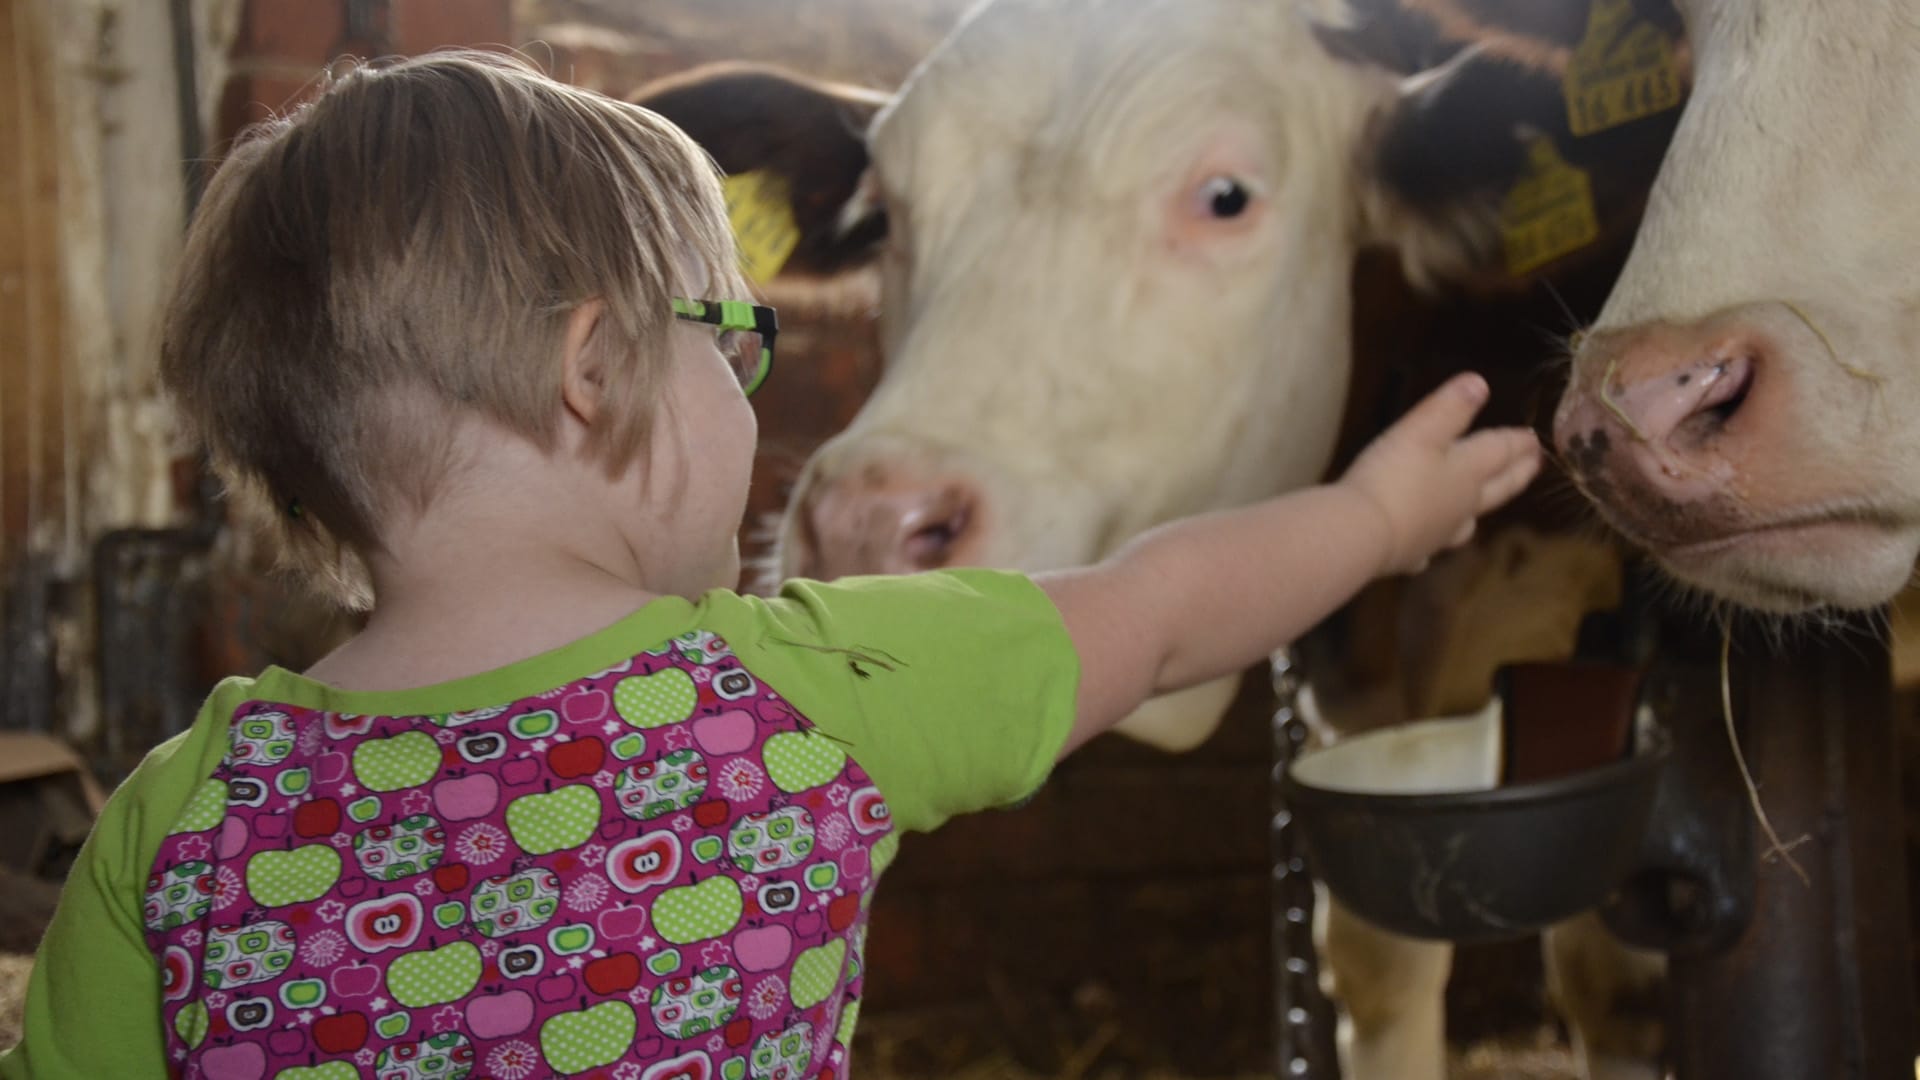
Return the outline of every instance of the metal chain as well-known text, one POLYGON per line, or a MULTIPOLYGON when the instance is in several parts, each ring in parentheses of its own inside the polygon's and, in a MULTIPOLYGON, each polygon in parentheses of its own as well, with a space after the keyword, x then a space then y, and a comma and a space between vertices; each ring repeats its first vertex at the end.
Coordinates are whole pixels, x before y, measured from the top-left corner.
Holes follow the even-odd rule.
POLYGON ((1298 707, 1298 697, 1306 681, 1284 649, 1271 655, 1272 688, 1276 699, 1273 727, 1275 761, 1272 774, 1271 867, 1273 887, 1272 947, 1274 951, 1277 1023, 1276 1074, 1286 1080, 1333 1080, 1338 1070, 1328 1056, 1323 1023, 1327 1003, 1319 992, 1312 928, 1314 893, 1305 854, 1281 793, 1281 781, 1289 764, 1308 741, 1309 728, 1298 707))

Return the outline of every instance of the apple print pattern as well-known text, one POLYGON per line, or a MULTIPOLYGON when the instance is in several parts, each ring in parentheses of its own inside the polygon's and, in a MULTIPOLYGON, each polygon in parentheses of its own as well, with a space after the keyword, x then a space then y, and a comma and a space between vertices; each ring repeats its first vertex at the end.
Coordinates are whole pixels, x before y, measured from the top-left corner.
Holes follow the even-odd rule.
POLYGON ((230 720, 230 751, 172 827, 148 876, 146 935, 162 971, 172 1075, 253 1080, 481 1080, 485 1077, 656 1075, 697 1080, 844 1078, 859 990, 868 897, 897 844, 883 799, 859 764, 756 676, 710 631, 693 631, 634 655, 630 661, 506 705, 423 716, 356 716, 261 700, 241 705, 230 720))

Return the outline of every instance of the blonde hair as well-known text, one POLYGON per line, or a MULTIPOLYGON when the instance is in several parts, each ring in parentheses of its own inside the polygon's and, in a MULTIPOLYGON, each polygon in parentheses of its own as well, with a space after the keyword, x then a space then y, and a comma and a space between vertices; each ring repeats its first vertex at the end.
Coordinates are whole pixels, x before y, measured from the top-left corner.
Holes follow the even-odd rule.
POLYGON ((300 109, 244 132, 209 186, 191 228, 163 327, 161 370, 164 383, 231 494, 268 521, 288 561, 340 601, 360 607, 369 599, 360 554, 380 544, 379 520, 397 507, 425 508, 448 473, 456 410, 470 410, 551 449, 559 425, 562 344, 569 316, 585 301, 602 299, 606 310, 586 348, 603 375, 604 425, 594 425, 594 449, 613 469, 644 447, 672 319, 670 300, 690 269, 705 265, 713 296, 746 296, 712 160, 679 129, 651 111, 553 81, 517 57, 465 50, 351 67, 300 109))

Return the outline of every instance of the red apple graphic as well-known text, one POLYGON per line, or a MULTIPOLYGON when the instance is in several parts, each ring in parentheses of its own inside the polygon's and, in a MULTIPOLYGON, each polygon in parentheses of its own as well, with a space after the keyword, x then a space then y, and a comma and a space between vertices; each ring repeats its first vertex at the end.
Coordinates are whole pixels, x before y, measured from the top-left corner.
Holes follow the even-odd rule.
POLYGON ((341 809, 337 799, 324 797, 301 805, 294 815, 294 832, 302 838, 313 838, 329 836, 338 831, 341 819, 341 809))
POLYGON ((643 1076, 643 1080, 712 1080, 713 1072, 710 1059, 705 1053, 695 1050, 669 1060, 661 1062, 649 1068, 643 1076))
POLYGON ((675 878, 681 865, 682 855, 679 840, 673 832, 661 830, 618 843, 607 855, 606 872, 613 884, 625 892, 638 893, 656 885, 666 885, 675 878))
POLYGON ((727 1045, 734 1047, 739 1047, 745 1044, 751 1038, 752 1028, 752 1021, 748 1018, 742 1017, 727 1024, 724 1030, 724 1035, 727 1045))
POLYGON ((597 994, 604 996, 628 990, 639 983, 641 972, 641 965, 638 956, 632 953, 618 953, 589 962, 583 972, 584 980, 589 988, 597 994))
POLYGON ((827 922, 831 930, 835 932, 843 931, 852 925, 859 915, 859 895, 847 895, 836 898, 829 903, 827 910, 827 922))
POLYGON ((535 1012, 535 1005, 532 997, 524 991, 516 989, 497 994, 485 994, 471 1000, 466 1007, 466 1019, 473 1036, 483 1039, 495 1039, 518 1034, 531 1026, 535 1012))
POLYGON ((848 814, 856 830, 863 835, 871 835, 886 830, 891 823, 889 809, 877 788, 869 787, 858 790, 850 796, 847 807, 848 814))
POLYGON ((164 950, 161 961, 162 987, 167 1001, 178 1001, 190 996, 195 987, 193 958, 183 947, 171 945, 164 950))
POLYGON ((694 806, 692 815, 696 823, 708 829, 727 823, 730 807, 725 800, 709 800, 694 806))
POLYGON ((548 753, 548 767, 557 776, 564 779, 571 779, 589 775, 599 770, 605 759, 605 744, 599 737, 587 736, 554 746, 548 753))
POLYGON ((442 864, 433 871, 433 879, 437 887, 444 893, 455 893, 465 888, 469 881, 470 871, 464 863, 442 864))
POLYGON ((422 908, 414 894, 407 892, 362 901, 348 910, 345 920, 348 939, 363 953, 375 953, 383 950, 405 948, 413 944, 424 923, 422 908))
POLYGON ((315 1021, 311 1030, 315 1045, 324 1052, 337 1055, 354 1052, 366 1044, 368 1032, 368 1021, 364 1013, 352 1012, 323 1017, 315 1021))
POLYGON ((343 997, 364 997, 370 995, 382 984, 382 970, 378 967, 367 963, 354 962, 336 968, 330 978, 330 983, 335 993, 343 997))

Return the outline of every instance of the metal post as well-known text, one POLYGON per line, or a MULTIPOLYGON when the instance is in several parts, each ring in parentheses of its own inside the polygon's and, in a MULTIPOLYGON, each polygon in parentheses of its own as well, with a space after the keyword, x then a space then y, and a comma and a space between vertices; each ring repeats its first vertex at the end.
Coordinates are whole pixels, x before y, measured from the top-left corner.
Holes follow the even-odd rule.
POLYGON ((1787 652, 1775 651, 1758 633, 1735 638, 1732 703, 1741 743, 1766 812, 1809 880, 1803 882, 1758 827, 1750 831, 1759 854, 1754 914, 1743 935, 1726 951, 1676 955, 1671 969, 1673 1054, 1679 1080, 1911 1080, 1916 1043, 1900 791, 1887 652, 1874 634, 1823 634, 1787 652))

